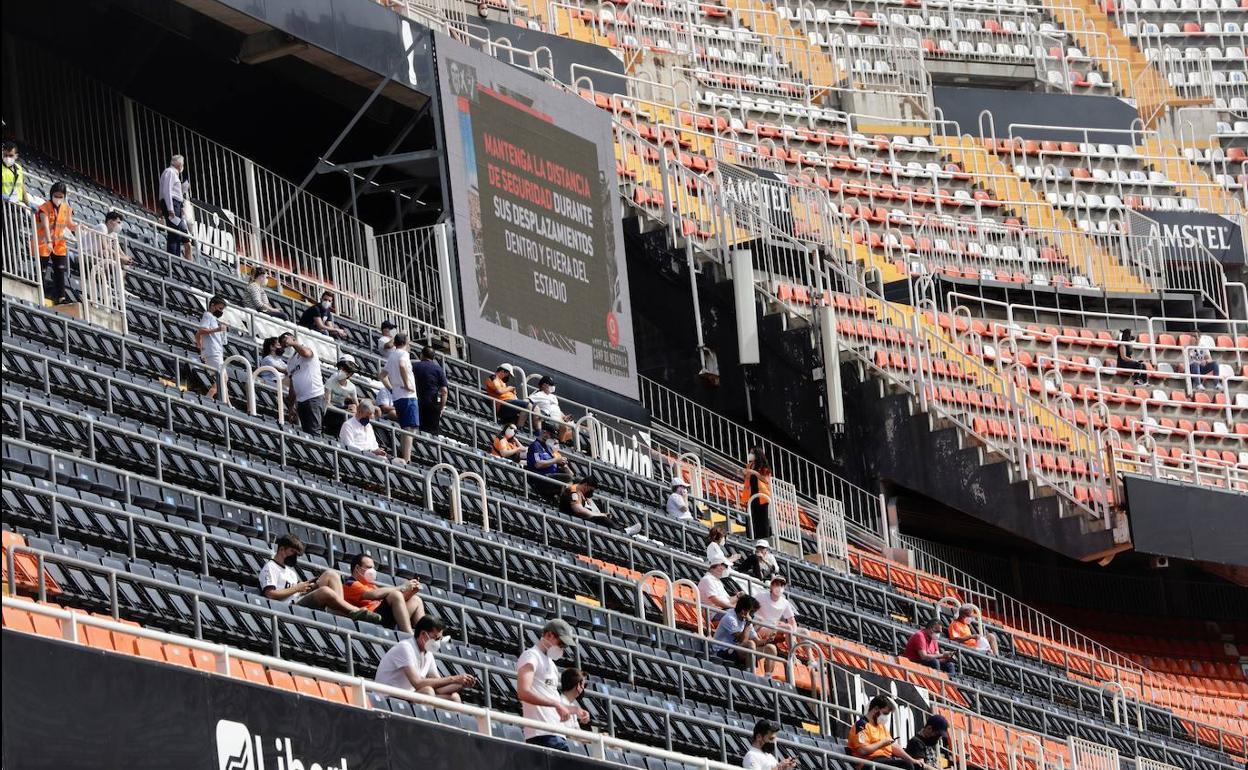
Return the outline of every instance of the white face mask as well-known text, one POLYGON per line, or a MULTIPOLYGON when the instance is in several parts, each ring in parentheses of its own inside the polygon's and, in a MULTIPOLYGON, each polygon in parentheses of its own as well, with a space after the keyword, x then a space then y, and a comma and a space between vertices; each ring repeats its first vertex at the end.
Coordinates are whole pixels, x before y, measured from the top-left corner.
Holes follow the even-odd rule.
POLYGON ((320 304, 323 309, 330 309, 332 305, 332 301, 327 300, 323 300, 320 304))
POLYGON ((376 583, 377 573, 376 569, 370 567, 363 572, 363 579, 367 582, 372 583, 376 583))
POLYGON ((551 647, 547 650, 547 654, 550 660, 555 661, 562 659, 565 653, 565 648, 561 645, 556 645, 551 647))
POLYGON ((755 458, 755 456, 753 452, 749 452, 747 455, 747 461, 749 462, 753 462, 755 458))
POLYGON ((559 442, 552 438, 547 440, 546 444, 548 448, 553 452, 557 447, 559 442))
POLYGON ((120 231, 121 227, 121 222, 112 222, 107 224, 107 232, 110 234, 115 234, 120 231))
POLYGON ((3 156, 3 162, 6 167, 11 167, 15 166, 16 162, 16 158, 12 156, 3 156))
POLYGON ((547 392, 550 394, 554 394, 556 389, 556 387, 552 385, 547 392))
POLYGON ((423 646, 423 651, 430 653, 436 653, 440 648, 442 642, 441 638, 431 638, 426 640, 423 646))
POLYGON ((783 596, 783 588, 771 588, 770 592, 771 598, 775 601, 779 601, 783 596))
POLYGON ((515 433, 515 428, 507 428, 504 433, 505 437, 510 438, 514 437, 515 433))

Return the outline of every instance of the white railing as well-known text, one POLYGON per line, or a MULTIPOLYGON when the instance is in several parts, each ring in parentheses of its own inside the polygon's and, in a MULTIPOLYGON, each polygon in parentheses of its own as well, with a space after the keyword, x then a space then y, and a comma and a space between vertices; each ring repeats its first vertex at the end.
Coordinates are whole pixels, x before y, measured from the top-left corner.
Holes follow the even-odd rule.
POLYGON ((83 318, 89 322, 103 324, 123 334, 127 332, 126 303, 126 291, 122 263, 122 247, 116 235, 99 232, 92 227, 79 227, 78 235, 79 243, 78 260, 83 318))
POLYGON ((34 212, 27 206, 13 201, 3 201, 3 237, 2 246, 3 276, 7 291, 9 282, 13 281, 26 286, 23 291, 39 304, 43 303, 43 292, 42 269, 38 253, 34 212))
POLYGON ((1135 262, 1136 254, 1142 263, 1164 276, 1164 288, 1199 294, 1225 317, 1229 316, 1226 276, 1221 264, 1198 240, 1190 236, 1169 237, 1164 235, 1160 223, 1140 212, 1127 210, 1124 231, 1120 237, 1124 247, 1121 256, 1135 262))
POLYGON ((451 273, 440 266, 448 263, 439 255, 448 249, 450 224, 443 223, 426 227, 397 231, 375 237, 377 268, 383 275, 392 277, 405 286, 412 317, 449 330, 455 329, 454 292, 451 273))
POLYGON ((400 280, 364 266, 339 258, 333 258, 332 263, 335 289, 335 301, 338 312, 371 328, 378 328, 383 321, 398 317, 410 317, 409 295, 404 285, 400 280))

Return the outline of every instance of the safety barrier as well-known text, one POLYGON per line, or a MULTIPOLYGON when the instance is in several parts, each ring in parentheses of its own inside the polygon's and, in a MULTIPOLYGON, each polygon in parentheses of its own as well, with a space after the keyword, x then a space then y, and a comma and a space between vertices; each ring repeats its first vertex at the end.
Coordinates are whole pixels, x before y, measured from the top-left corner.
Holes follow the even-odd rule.
POLYGON ((34 212, 27 206, 20 203, 6 200, 1 202, 3 207, 3 235, 2 248, 4 292, 8 294, 21 295, 39 305, 43 304, 43 290, 42 269, 38 253, 34 212))

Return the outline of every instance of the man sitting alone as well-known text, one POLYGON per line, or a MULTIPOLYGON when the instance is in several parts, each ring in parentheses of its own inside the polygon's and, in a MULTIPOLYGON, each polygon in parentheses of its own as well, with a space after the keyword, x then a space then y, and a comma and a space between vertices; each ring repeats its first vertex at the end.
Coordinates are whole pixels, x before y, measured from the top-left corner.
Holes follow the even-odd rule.
POLYGON ((456 702, 462 702, 459 693, 462 689, 472 687, 477 681, 470 673, 440 677, 435 657, 443 638, 445 626, 442 621, 427 614, 415 624, 412 636, 403 639, 389 649, 380 661, 375 678, 376 682, 400 689, 409 689, 423 695, 439 697, 456 702))

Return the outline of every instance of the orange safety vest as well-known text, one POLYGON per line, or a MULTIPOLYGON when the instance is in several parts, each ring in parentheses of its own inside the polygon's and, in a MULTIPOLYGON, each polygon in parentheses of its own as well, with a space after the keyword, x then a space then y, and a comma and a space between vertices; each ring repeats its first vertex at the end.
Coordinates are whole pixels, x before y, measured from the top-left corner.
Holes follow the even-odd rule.
MULTIPOLYGON (((757 492, 762 496, 757 499, 760 504, 769 504, 770 500, 770 484, 771 472, 768 470, 760 473, 756 476, 757 484, 757 492)), ((751 492, 748 474, 743 473, 743 484, 740 493, 740 502, 743 507, 748 505, 753 493, 751 492)), ((744 466, 746 470, 753 470, 753 461, 744 466)))
POLYGON ((72 222, 72 210, 67 202, 58 207, 49 199, 40 206, 37 212, 38 220, 36 229, 39 257, 46 258, 52 255, 67 256, 68 249, 65 233, 66 229, 76 229, 76 225, 72 222))

